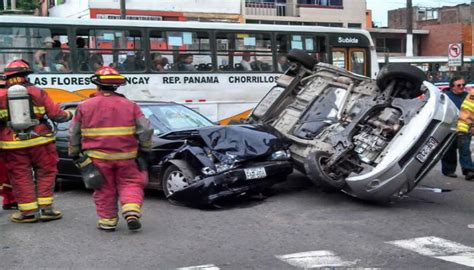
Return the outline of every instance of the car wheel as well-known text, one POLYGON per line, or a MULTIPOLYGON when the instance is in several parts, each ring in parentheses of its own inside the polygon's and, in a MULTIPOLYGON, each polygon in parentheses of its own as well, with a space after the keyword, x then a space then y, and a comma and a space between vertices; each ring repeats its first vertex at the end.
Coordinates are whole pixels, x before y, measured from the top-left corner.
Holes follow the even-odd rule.
POLYGON ((327 161, 330 157, 329 153, 321 151, 316 151, 309 155, 305 164, 305 168, 308 175, 310 179, 314 184, 323 188, 329 191, 334 190, 340 190, 346 185, 345 179, 342 175, 338 175, 333 172, 329 172, 325 169, 325 165, 327 161))
POLYGON ((300 63, 306 68, 312 70, 314 66, 318 63, 315 59, 305 52, 305 51, 297 49, 291 49, 287 55, 288 60, 292 62, 296 62, 300 63))
POLYGON ((419 90, 422 84, 426 79, 426 76, 423 71, 416 67, 409 64, 404 64, 396 63, 386 65, 382 68, 377 76, 376 82, 379 89, 383 91, 385 89, 395 80, 399 81, 398 87, 401 91, 397 91, 395 97, 408 98, 415 98, 423 94, 423 91, 419 90))
POLYGON ((178 167, 174 165, 170 165, 165 171, 163 175, 162 182, 163 190, 166 197, 168 197, 174 193, 183 189, 189 186, 189 180, 185 175, 178 167))

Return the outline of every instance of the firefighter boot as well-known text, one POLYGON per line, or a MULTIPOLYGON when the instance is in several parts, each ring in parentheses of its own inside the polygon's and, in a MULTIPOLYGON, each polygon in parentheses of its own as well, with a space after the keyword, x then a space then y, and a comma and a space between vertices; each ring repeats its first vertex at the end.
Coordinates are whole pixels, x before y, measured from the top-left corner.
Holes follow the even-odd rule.
POLYGON ((105 218, 100 218, 98 221, 98 229, 103 230, 109 232, 115 231, 118 222, 118 218, 116 217, 114 218, 109 218, 111 219, 105 218))
POLYGON ((10 220, 15 223, 33 223, 38 221, 38 214, 34 212, 32 213, 24 213, 20 211, 14 213, 10 216, 10 220))
POLYGON ((3 204, 2 208, 4 209, 2 210, 18 210, 18 206, 17 203, 10 203, 6 204, 3 204))
POLYGON ((139 216, 135 215, 127 215, 125 218, 127 222, 128 229, 132 231, 136 231, 140 229, 141 228, 141 224, 139 218, 139 216))
POLYGON ((45 209, 40 209, 40 215, 39 220, 44 222, 48 221, 57 220, 62 218, 62 213, 58 210, 53 210, 53 208, 43 208, 45 209))

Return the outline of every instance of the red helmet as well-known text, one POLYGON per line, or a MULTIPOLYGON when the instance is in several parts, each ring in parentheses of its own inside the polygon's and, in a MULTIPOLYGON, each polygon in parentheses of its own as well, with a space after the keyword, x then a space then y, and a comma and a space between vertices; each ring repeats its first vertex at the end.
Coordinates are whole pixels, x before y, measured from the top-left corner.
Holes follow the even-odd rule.
POLYGON ((111 67, 105 66, 103 66, 96 70, 95 74, 91 77, 91 82, 99 87, 104 90, 112 90, 112 91, 116 90, 119 86, 127 84, 126 83, 126 78, 119 73, 118 71, 111 67))
POLYGON ((29 63, 27 61, 20 59, 17 60, 14 60, 7 64, 4 69, 4 75, 7 79, 8 78, 16 76, 26 76, 29 74, 33 73, 33 71, 30 67, 29 63))

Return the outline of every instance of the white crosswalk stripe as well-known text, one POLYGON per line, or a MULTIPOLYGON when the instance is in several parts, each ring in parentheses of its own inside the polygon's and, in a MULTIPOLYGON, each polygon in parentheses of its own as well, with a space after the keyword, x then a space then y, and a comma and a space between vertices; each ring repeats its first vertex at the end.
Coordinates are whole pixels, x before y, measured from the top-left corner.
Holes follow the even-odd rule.
POLYGON ((344 261, 338 256, 334 252, 326 250, 319 250, 317 251, 312 251, 282 255, 276 255, 275 257, 295 267, 307 269, 313 268, 328 267, 345 267, 350 266, 355 264, 357 262, 344 261))
POLYGON ((407 249, 422 255, 429 256, 434 258, 467 266, 474 267, 474 248, 467 246, 448 240, 432 236, 424 237, 403 240, 391 241, 386 243, 394 245, 402 248, 407 249))
POLYGON ((213 264, 206 264, 208 265, 203 265, 193 266, 178 268, 175 270, 219 270, 221 269, 213 264))

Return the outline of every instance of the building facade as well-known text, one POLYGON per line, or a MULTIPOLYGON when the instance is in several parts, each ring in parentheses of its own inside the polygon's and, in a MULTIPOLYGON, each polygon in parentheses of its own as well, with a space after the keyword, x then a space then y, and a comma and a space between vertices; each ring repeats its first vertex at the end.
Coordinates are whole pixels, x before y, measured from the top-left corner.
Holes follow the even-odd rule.
POLYGON ((359 28, 367 28, 367 17, 366 0, 360 0, 344 1, 342 0, 245 0, 245 4, 244 15, 246 23, 278 24, 297 25, 312 25, 340 27, 359 28))
MULTIPOLYGON (((472 43, 473 31, 471 19, 471 5, 467 4, 461 4, 454 6, 446 6, 438 8, 430 8, 414 7, 412 20, 414 29, 429 31, 429 35, 424 35, 420 38, 419 51, 418 55, 423 56, 436 56, 447 55, 448 44, 461 42, 464 46, 464 55, 473 55, 472 43)), ((406 29, 406 7, 399 9, 388 11, 388 27, 391 29, 406 29)))
MULTIPOLYGON (((226 0, 224 6, 220 0, 182 0, 178 1, 168 0, 152 1, 126 0, 126 11, 127 19, 138 20, 153 20, 176 21, 209 21, 232 22, 242 22, 241 10, 242 8, 241 0, 226 0)), ((120 19, 120 0, 66 0, 50 6, 49 15, 55 17, 84 18, 120 19)))

